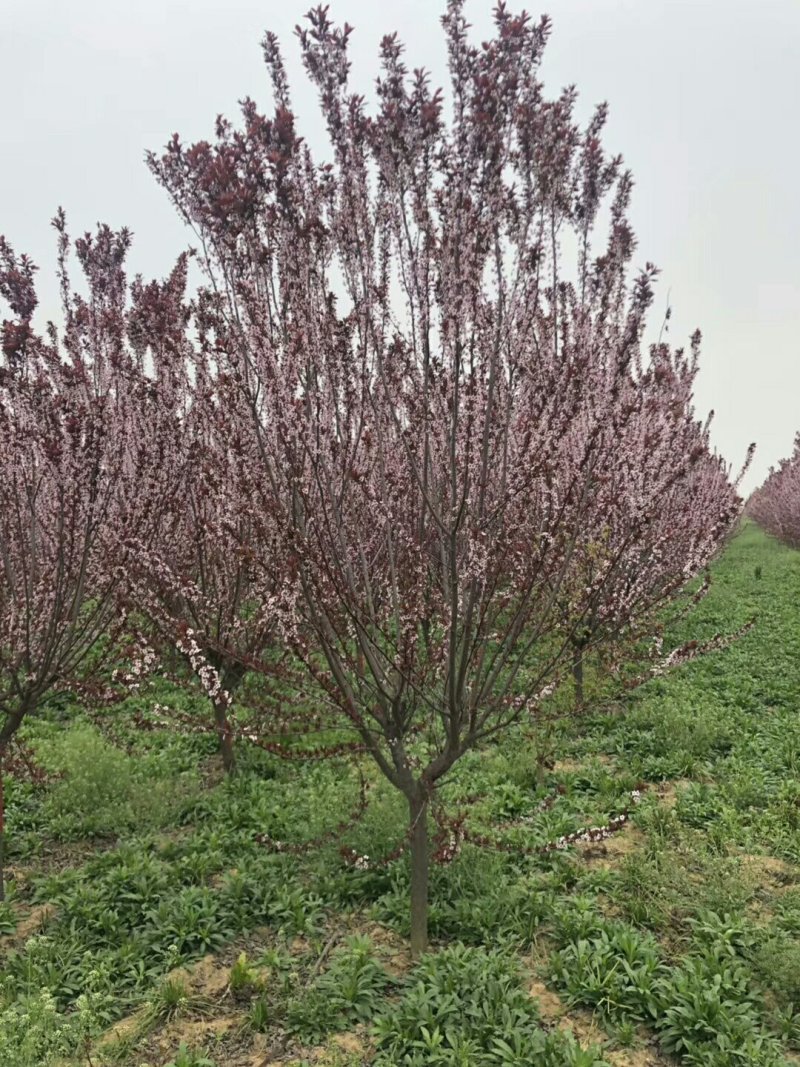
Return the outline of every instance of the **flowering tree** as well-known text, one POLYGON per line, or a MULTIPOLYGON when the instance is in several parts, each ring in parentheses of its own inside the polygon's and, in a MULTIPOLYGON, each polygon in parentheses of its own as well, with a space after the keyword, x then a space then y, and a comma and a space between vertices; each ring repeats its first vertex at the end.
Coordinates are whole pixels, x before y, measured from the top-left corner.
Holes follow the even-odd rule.
MULTIPOLYGON (((625 638, 627 652, 638 636, 652 636, 659 628, 658 612, 708 563, 740 515, 742 501, 736 491, 754 450, 752 445, 736 479, 726 463, 712 451, 709 441, 710 418, 702 425, 695 418, 691 395, 698 367, 700 333, 694 334, 689 355, 660 343, 651 347, 648 365, 630 378, 616 400, 630 414, 616 439, 610 441, 594 470, 595 521, 586 524, 578 539, 570 575, 560 600, 573 645, 573 673, 578 707, 583 704, 584 659, 593 650, 609 653, 608 645, 625 638)), ((654 654, 660 650, 650 642, 654 654)))
MULTIPOLYGON (((548 101, 536 74, 550 26, 496 7, 494 37, 478 49, 470 43, 460 0, 450 0, 444 20, 452 84, 448 101, 421 70, 408 74, 395 36, 383 39, 375 114, 348 87, 350 27, 336 28, 320 7, 299 34, 307 73, 318 88, 331 146, 331 159, 320 166, 298 135, 276 38, 268 35, 263 46, 277 102, 271 119, 245 100, 243 129, 218 120, 216 142, 184 147, 177 135, 151 167, 202 240, 215 320, 206 350, 236 390, 227 419, 252 430, 257 444, 243 456, 248 488, 240 504, 257 531, 261 512, 269 512, 284 552, 280 577, 271 568, 270 552, 258 552, 270 589, 265 599, 286 641, 408 804, 411 865, 411 941, 414 954, 427 945, 428 805, 436 784, 467 749, 535 711, 542 694, 556 683, 592 607, 603 604, 613 586, 608 565, 586 574, 584 594, 566 622, 562 610, 582 548, 615 520, 615 493, 635 493, 624 480, 628 455, 614 465, 614 492, 597 492, 621 436, 636 433, 645 396, 660 390, 658 374, 641 368, 641 340, 655 269, 630 277, 635 242, 626 217, 632 181, 620 162, 602 151, 603 107, 582 131, 573 117, 575 90, 548 101)), ((629 534, 634 544, 644 536, 642 523, 629 534)))
POLYGON ((168 496, 154 493, 152 472, 163 465, 176 472, 174 456, 156 455, 142 435, 138 412, 150 389, 124 339, 126 289, 123 266, 129 235, 102 227, 75 243, 88 288, 88 298, 72 292, 66 268, 69 243, 62 215, 55 220, 59 238, 64 327, 61 339, 52 325, 44 338, 31 326, 36 304, 33 265, 0 238, 0 293, 14 317, 3 322, 0 373, 0 773, 11 742, 23 722, 51 693, 71 686, 89 670, 96 670, 108 657, 125 625, 130 553, 126 546, 131 537, 147 544, 168 496))
POLYGON ((764 530, 793 547, 800 548, 800 433, 795 439, 793 455, 782 461, 777 468, 773 468, 762 486, 753 493, 747 503, 746 511, 764 530))
MULTIPOLYGON (((178 417, 165 422, 162 403, 150 410, 152 438, 164 432, 173 437, 173 447, 183 455, 185 469, 180 496, 162 524, 157 540, 138 554, 135 564, 137 606, 149 619, 162 645, 177 650, 197 679, 212 708, 224 765, 228 772, 234 771, 234 727, 230 717, 231 700, 253 661, 263 666, 264 653, 269 651, 275 627, 272 615, 253 596, 252 533, 247 510, 240 507, 241 478, 237 479, 245 443, 240 429, 228 425, 224 380, 213 380, 200 348, 191 343, 188 328, 190 312, 184 301, 184 280, 177 287, 171 278, 167 284, 135 285, 128 332, 141 359, 149 353, 158 371, 155 387, 178 417)), ((268 515, 259 516, 259 543, 266 545, 268 515)), ((160 476, 168 482, 173 474, 163 470, 160 476)), ((202 327, 202 310, 193 324, 202 327)))

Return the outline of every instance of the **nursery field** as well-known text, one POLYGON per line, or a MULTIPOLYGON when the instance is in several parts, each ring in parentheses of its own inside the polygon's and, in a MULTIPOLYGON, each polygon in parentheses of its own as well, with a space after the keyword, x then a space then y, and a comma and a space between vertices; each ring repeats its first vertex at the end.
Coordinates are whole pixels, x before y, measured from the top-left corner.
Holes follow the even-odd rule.
POLYGON ((714 1066, 800 1064, 800 556, 748 524, 714 565, 712 590, 673 640, 733 631, 755 615, 756 626, 726 651, 711 653, 640 688, 623 703, 589 700, 581 717, 549 718, 462 758, 439 791, 445 833, 433 833, 429 953, 414 966, 407 950, 408 871, 401 847, 408 814, 403 799, 367 764, 283 761, 242 745, 237 776, 224 778, 212 735, 136 728, 135 714, 170 702, 190 711, 184 691, 160 683, 97 719, 56 703, 24 726, 24 737, 50 776, 43 787, 12 778, 7 784, 8 894, 0 910, 0 1064, 4 1067, 91 1065, 202 1067, 413 1065, 420 1067, 588 1067, 682 1063, 714 1066), (579 838, 585 828, 611 826, 611 833, 579 838))

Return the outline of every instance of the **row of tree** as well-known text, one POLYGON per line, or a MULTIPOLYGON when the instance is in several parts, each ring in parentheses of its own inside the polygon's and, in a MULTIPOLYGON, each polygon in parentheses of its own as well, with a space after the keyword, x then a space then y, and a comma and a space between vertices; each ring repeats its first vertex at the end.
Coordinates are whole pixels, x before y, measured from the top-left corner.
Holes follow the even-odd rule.
POLYGON ((795 440, 793 454, 771 470, 769 475, 761 487, 752 494, 747 503, 747 513, 766 531, 792 547, 800 548, 800 433, 795 440))
POLYGON ((601 146, 604 107, 583 128, 576 122, 574 89, 548 100, 537 75, 550 26, 497 7, 495 36, 479 48, 470 43, 460 0, 450 0, 444 24, 452 80, 447 97, 421 71, 407 72, 396 38, 383 39, 375 113, 348 86, 350 27, 337 28, 319 8, 299 34, 306 71, 318 90, 332 154, 320 165, 297 130, 276 39, 263 42, 276 105, 269 118, 245 100, 240 127, 218 119, 215 141, 185 146, 177 137, 149 164, 198 238, 202 282, 188 291, 189 255, 163 283, 127 282, 124 266, 130 236, 104 227, 74 243, 83 276, 80 293, 70 283, 65 220, 57 218, 64 327, 36 333, 34 265, 0 243, 0 293, 11 311, 1 330, 0 416, 0 760, 25 718, 58 688, 82 686, 136 646, 128 682, 165 649, 181 656, 207 696, 227 768, 234 768, 234 697, 248 672, 277 680, 250 736, 278 750, 289 736, 340 724, 408 801, 413 952, 427 945, 428 809, 435 786, 464 752, 514 723, 534 717, 545 695, 571 673, 581 702, 586 659, 655 632, 657 614, 710 560, 740 514, 736 483, 691 407, 700 336, 687 352, 642 341, 656 270, 631 271, 636 242, 627 218, 632 178, 601 146))

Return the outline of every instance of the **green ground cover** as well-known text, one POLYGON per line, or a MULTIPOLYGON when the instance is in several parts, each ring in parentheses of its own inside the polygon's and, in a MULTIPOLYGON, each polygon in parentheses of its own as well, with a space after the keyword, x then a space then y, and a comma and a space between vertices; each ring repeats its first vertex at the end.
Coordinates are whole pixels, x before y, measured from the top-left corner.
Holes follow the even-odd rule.
POLYGON ((60 775, 44 789, 12 780, 8 789, 10 893, 0 912, 0 1065, 11 1067, 93 1064, 258 1067, 274 1064, 579 1067, 604 1064, 778 1065, 800 1059, 800 557, 747 524, 714 567, 713 589, 673 640, 732 631, 756 615, 756 627, 737 643, 640 688, 623 704, 591 705, 581 717, 514 734, 461 760, 438 799, 449 819, 465 811, 469 830, 504 847, 464 844, 452 862, 432 868, 431 953, 413 967, 405 948, 408 883, 405 859, 389 859, 403 835, 406 815, 401 799, 375 779, 365 814, 340 840, 296 851, 324 834, 358 803, 359 777, 349 763, 285 763, 256 750, 242 750, 238 777, 222 780, 210 736, 136 731, 133 711, 192 699, 163 684, 114 710, 103 733, 87 718, 56 706, 25 730, 41 764, 60 775), (535 849, 587 826, 601 826, 631 808, 623 829, 607 839, 544 852, 535 849), (267 834, 280 848, 266 849, 254 835, 267 834))

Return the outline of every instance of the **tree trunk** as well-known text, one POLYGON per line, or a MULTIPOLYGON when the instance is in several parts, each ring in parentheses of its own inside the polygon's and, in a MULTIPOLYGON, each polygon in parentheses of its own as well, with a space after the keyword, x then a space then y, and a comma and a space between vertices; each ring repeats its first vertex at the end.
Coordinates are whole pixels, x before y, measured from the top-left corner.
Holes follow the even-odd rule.
POLYGON ((5 900, 5 854, 6 850, 5 823, 4 798, 4 767, 5 745, 0 745, 0 904, 5 900))
POLYGON ((410 907, 411 911, 411 955, 414 960, 428 949, 428 891, 429 869, 427 813, 428 798, 421 790, 409 798, 410 831, 411 887, 410 907))
POLYGON ((223 763, 226 773, 231 774, 235 773, 236 764, 233 741, 233 737, 228 718, 226 704, 213 702, 214 717, 220 740, 220 749, 223 763))
POLYGON ((546 785, 548 775, 554 764, 553 723, 551 718, 545 717, 543 721, 544 725, 536 727, 529 735, 531 742, 530 746, 535 754, 535 780, 538 788, 546 785))
POLYGON ((576 709, 581 710, 584 705, 584 673, 583 650, 579 645, 574 651, 573 656, 572 671, 575 688, 575 701, 576 709))
MULTIPOLYGON (((212 700, 215 721, 220 742, 220 750, 225 771, 230 775, 235 773, 236 767, 233 732, 230 727, 229 715, 230 703, 223 701, 217 702, 212 700)), ((212 652, 208 654, 208 661, 218 673, 222 687, 228 694, 231 701, 239 688, 246 673, 246 669, 242 664, 228 660, 217 653, 212 652)))
POLYGON ((5 775, 5 757, 11 740, 15 735, 26 715, 36 708, 36 700, 25 699, 12 714, 8 712, 0 732, 0 902, 5 901, 5 870, 6 848, 5 813, 4 779, 5 775))

